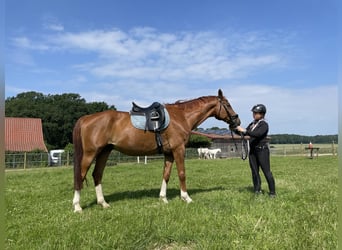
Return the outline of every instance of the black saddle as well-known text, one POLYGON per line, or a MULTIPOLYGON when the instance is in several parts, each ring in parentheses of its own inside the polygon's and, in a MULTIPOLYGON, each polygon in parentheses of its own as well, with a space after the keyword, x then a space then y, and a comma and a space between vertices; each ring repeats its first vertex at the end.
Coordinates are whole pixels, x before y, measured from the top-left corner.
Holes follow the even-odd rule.
POLYGON ((138 115, 145 116, 146 120, 145 130, 151 131, 154 132, 160 132, 160 131, 163 126, 165 122, 165 115, 164 106, 158 102, 153 102, 150 106, 146 107, 141 107, 136 104, 132 102, 133 106, 131 111, 130 114, 133 115, 138 115))
POLYGON ((158 102, 155 102, 150 105, 151 106, 146 107, 142 107, 137 105, 136 103, 132 102, 133 105, 132 110, 134 112, 140 112, 138 113, 143 112, 141 113, 147 112, 151 110, 159 109, 162 105, 158 102))

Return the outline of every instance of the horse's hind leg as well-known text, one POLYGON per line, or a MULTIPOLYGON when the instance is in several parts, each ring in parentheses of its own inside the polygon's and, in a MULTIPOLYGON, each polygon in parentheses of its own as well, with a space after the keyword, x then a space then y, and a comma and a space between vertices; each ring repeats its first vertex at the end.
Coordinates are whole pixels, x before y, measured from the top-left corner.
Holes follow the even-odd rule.
POLYGON ((94 170, 92 174, 94 180, 96 195, 98 204, 102 205, 103 208, 107 208, 111 206, 105 201, 102 189, 102 185, 101 183, 104 169, 109 156, 112 149, 112 146, 109 145, 103 149, 98 155, 96 158, 96 162, 94 170))
POLYGON ((79 183, 77 188, 75 188, 74 196, 73 201, 74 208, 74 212, 82 212, 82 209, 80 205, 80 199, 81 193, 82 183, 84 180, 92 162, 94 158, 94 154, 90 154, 86 155, 83 155, 83 156, 80 162, 80 183, 79 183))

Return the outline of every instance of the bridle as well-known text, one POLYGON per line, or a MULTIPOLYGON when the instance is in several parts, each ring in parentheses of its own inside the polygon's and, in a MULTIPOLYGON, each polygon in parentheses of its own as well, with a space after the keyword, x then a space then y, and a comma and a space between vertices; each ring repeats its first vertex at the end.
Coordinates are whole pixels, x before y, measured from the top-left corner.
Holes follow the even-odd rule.
POLYGON ((221 98, 220 100, 219 98, 220 104, 219 114, 221 111, 222 105, 225 110, 228 116, 228 118, 222 120, 229 124, 231 128, 234 128, 238 126, 237 121, 238 117, 239 118, 238 114, 236 114, 232 115, 229 111, 229 108, 227 104, 222 102, 221 98))
MULTIPOLYGON (((237 121, 238 117, 238 113, 234 115, 230 114, 229 109, 226 103, 223 103, 221 99, 220 100, 220 107, 219 114, 221 110, 222 105, 225 110, 227 114, 229 119, 223 119, 223 121, 224 121, 230 125, 229 127, 230 129, 232 139, 234 142, 236 150, 238 150, 237 144, 235 140, 234 139, 233 130, 238 126, 237 121)), ((244 137, 244 134, 241 133, 241 150, 242 154, 241 155, 241 159, 244 160, 247 158, 248 154, 248 144, 244 137)))

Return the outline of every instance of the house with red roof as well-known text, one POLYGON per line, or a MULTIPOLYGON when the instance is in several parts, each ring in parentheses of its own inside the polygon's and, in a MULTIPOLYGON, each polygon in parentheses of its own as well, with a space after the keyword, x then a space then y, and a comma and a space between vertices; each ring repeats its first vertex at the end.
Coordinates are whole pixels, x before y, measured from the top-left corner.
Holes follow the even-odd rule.
POLYGON ((42 122, 40 118, 23 118, 9 117, 5 117, 5 152, 28 152, 36 150, 40 150, 46 152, 48 151, 45 144, 43 135, 42 122))

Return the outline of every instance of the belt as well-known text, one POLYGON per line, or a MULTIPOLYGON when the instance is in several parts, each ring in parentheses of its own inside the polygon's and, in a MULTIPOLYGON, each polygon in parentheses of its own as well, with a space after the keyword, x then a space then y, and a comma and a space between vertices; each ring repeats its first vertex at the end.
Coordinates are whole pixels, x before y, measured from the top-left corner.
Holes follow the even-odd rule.
POLYGON ((268 149, 269 148, 268 145, 262 145, 260 146, 255 146, 255 149, 260 149, 258 150, 264 149, 268 149))

